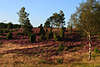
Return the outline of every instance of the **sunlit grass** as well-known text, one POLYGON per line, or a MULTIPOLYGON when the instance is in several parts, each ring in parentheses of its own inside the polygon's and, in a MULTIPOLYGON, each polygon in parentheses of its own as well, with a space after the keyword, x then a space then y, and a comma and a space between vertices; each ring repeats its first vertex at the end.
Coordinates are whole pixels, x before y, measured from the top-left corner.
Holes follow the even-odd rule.
MULTIPOLYGON (((90 62, 88 59, 88 52, 80 54, 76 51, 68 53, 68 54, 61 52, 61 54, 56 56, 57 55, 51 56, 50 56, 52 52, 48 52, 49 55, 46 54, 48 53, 44 51, 48 50, 52 50, 51 49, 55 51, 56 49, 57 51, 58 47, 55 48, 54 46, 44 47, 45 46, 41 46, 37 49, 40 49, 44 50, 43 54, 42 52, 38 53, 39 52, 35 53, 34 52, 36 51, 31 51, 34 53, 30 55, 22 53, 19 51, 15 51, 14 53, 10 53, 0 54, 0 67, 100 67, 100 53, 97 53, 95 56, 95 60, 93 54, 95 53, 92 53, 92 59, 90 62), (55 57, 53 59, 55 60, 50 60, 51 57, 55 57), (39 56, 40 53, 42 56, 39 56), (59 61, 57 60, 62 59, 59 61), (63 60, 63 64, 62 62, 63 60)), ((4 49, 9 48, 7 47, 11 48, 15 47, 20 48, 20 46, 10 44, 10 45, 7 46, 3 45, 2 49, 0 48, 1 50, 4 49)), ((27 47, 26 45, 25 49, 27 47)), ((27 49, 30 50, 32 49, 27 49)), ((35 48, 34 46, 33 48, 35 48)))

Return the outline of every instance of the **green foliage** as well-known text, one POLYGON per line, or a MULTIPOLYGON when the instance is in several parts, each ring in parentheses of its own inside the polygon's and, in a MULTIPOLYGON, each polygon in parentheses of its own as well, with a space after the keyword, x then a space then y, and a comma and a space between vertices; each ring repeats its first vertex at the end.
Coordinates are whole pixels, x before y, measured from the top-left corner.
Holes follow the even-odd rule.
POLYGON ((86 33, 88 35, 93 35, 96 33, 94 32, 99 32, 100 31, 99 27, 100 29, 100 22, 99 24, 100 20, 99 21, 100 13, 100 3, 96 1, 91 0, 89 1, 84 2, 86 3, 81 3, 79 8, 78 8, 76 13, 73 14, 71 18, 74 23, 74 25, 77 29, 85 31, 83 32, 86 33))
POLYGON ((49 28, 50 28, 50 23, 49 19, 47 19, 44 25, 44 27, 49 28))
POLYGON ((56 41, 60 41, 64 39, 64 32, 65 32, 64 28, 60 28, 60 31, 58 35, 57 32, 53 34, 54 40, 56 41))
POLYGON ((45 60, 41 60, 40 59, 39 64, 46 64, 48 62, 45 60))
POLYGON ((46 59, 47 60, 41 59, 39 62, 39 64, 53 64, 55 62, 50 61, 46 59))
POLYGON ((13 37, 13 35, 10 31, 7 35, 7 39, 12 39, 13 37))
POLYGON ((12 24, 11 22, 7 23, 2 23, 4 22, 0 23, 0 29, 9 29, 16 28, 20 28, 21 26, 22 25, 16 24, 12 24))
POLYGON ((40 37, 40 41, 46 40, 46 33, 42 25, 42 23, 39 27, 40 29, 39 33, 40 37))
POLYGON ((13 27, 13 25, 10 21, 8 24, 8 29, 12 29, 13 27))
POLYGON ((64 46, 63 44, 60 44, 57 51, 59 52, 63 51, 65 47, 64 46))
POLYGON ((59 39, 56 33, 54 33, 53 36, 55 41, 58 41, 59 39))
POLYGON ((23 32, 27 35, 32 32, 32 28, 33 28, 28 17, 30 15, 26 12, 24 7, 23 6, 19 12, 18 11, 19 21, 23 29, 23 32))
POLYGON ((36 41, 36 34, 32 34, 30 37, 30 42, 33 43, 36 41))
POLYGON ((31 33, 32 32, 32 28, 33 28, 30 22, 29 18, 27 18, 24 25, 23 26, 23 32, 27 35, 31 33))
POLYGON ((53 33, 51 28, 49 34, 49 39, 52 39, 53 37, 53 33))
POLYGON ((72 18, 72 15, 71 18, 68 23, 67 27, 70 33, 72 33, 74 25, 72 18))
POLYGON ((54 38, 53 37, 53 33, 51 28, 49 32, 46 28, 45 34, 46 40, 54 38))
POLYGON ((30 14, 25 11, 25 7, 22 7, 20 11, 17 13, 19 17, 19 21, 21 25, 24 25, 26 20, 26 17, 27 19, 29 15, 30 14))
POLYGON ((59 37, 60 35, 60 40, 63 40, 64 38, 64 28, 60 28, 60 32, 59 37))
POLYGON ((7 24, 6 24, 2 22, 0 24, 0 29, 7 28, 7 24))
POLYGON ((62 10, 61 9, 59 13, 55 13, 49 18, 48 19, 49 23, 50 21, 50 26, 53 27, 58 27, 59 28, 64 26, 65 24, 64 18, 65 20, 64 15, 64 14, 62 10))
POLYGON ((100 53, 100 50, 98 48, 94 48, 94 53, 100 53))
POLYGON ((62 64, 63 63, 63 59, 62 58, 58 58, 57 61, 58 64, 62 64))
POLYGON ((13 24, 13 28, 17 29, 15 28, 21 28, 21 25, 17 24, 13 24))
POLYGON ((40 30, 39 34, 41 35, 45 35, 45 31, 42 25, 42 24, 39 26, 40 30))
POLYGON ((45 35, 41 34, 40 37, 40 41, 42 41, 46 40, 46 39, 45 35))
POLYGON ((47 41, 49 38, 49 33, 47 29, 46 28, 45 37, 47 41))
MULTIPOLYGON (((91 40, 92 42, 91 37, 91 36, 95 35, 97 31, 98 33, 100 30, 100 17, 99 19, 100 15, 100 3, 95 0, 88 0, 85 2, 80 4, 80 5, 77 9, 77 11, 73 14, 71 18, 74 23, 74 25, 76 28, 77 29, 84 31, 84 32, 88 37, 89 43, 90 43, 91 40)), ((91 50, 92 52, 91 48, 93 48, 91 46, 93 45, 89 44, 89 55, 89 60, 91 60, 91 50)))

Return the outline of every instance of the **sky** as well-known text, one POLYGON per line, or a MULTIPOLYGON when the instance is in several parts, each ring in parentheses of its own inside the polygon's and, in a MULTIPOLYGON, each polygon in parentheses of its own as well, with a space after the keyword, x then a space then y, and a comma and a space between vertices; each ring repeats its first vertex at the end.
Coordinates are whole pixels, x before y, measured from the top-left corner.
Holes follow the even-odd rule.
POLYGON ((61 10, 63 11, 65 15, 65 16, 66 25, 69 20, 71 15, 72 14, 76 11, 76 7, 78 7, 80 3, 86 1, 84 0, 0 0, 0 22, 6 22, 4 23, 9 22, 11 22, 15 24, 16 24, 20 23, 18 21, 19 16, 18 18, 17 11, 18 13, 20 9, 24 6, 26 8, 26 12, 30 14, 29 16, 31 23, 33 26, 34 27, 36 27, 40 25, 40 24, 44 24, 47 18, 50 18, 48 17, 52 16, 52 14, 56 12, 59 13, 60 9, 61 10))

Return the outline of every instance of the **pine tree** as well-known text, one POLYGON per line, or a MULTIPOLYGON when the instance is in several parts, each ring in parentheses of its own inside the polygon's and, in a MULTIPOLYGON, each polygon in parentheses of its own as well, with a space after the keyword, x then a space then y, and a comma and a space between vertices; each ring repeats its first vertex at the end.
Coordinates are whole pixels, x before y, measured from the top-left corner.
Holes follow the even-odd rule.
POLYGON ((33 28, 28 17, 29 15, 30 14, 25 11, 25 7, 22 7, 20 11, 18 12, 19 20, 20 23, 22 28, 23 28, 23 32, 26 34, 28 34, 32 32, 32 28, 33 28))
POLYGON ((45 28, 50 28, 50 23, 49 19, 47 19, 44 25, 45 28))
POLYGON ((52 13, 54 14, 50 17, 48 19, 50 23, 50 26, 53 27, 61 28, 64 27, 65 23, 65 21, 63 20, 65 20, 63 11, 61 9, 59 13, 52 13))

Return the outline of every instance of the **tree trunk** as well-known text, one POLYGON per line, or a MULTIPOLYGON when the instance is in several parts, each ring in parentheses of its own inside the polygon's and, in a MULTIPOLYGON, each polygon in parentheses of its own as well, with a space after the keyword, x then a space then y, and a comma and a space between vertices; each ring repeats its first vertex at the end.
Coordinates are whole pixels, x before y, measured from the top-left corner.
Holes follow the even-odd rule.
POLYGON ((90 34, 88 35, 89 41, 89 60, 91 60, 91 46, 92 48, 91 41, 91 35, 90 34))

